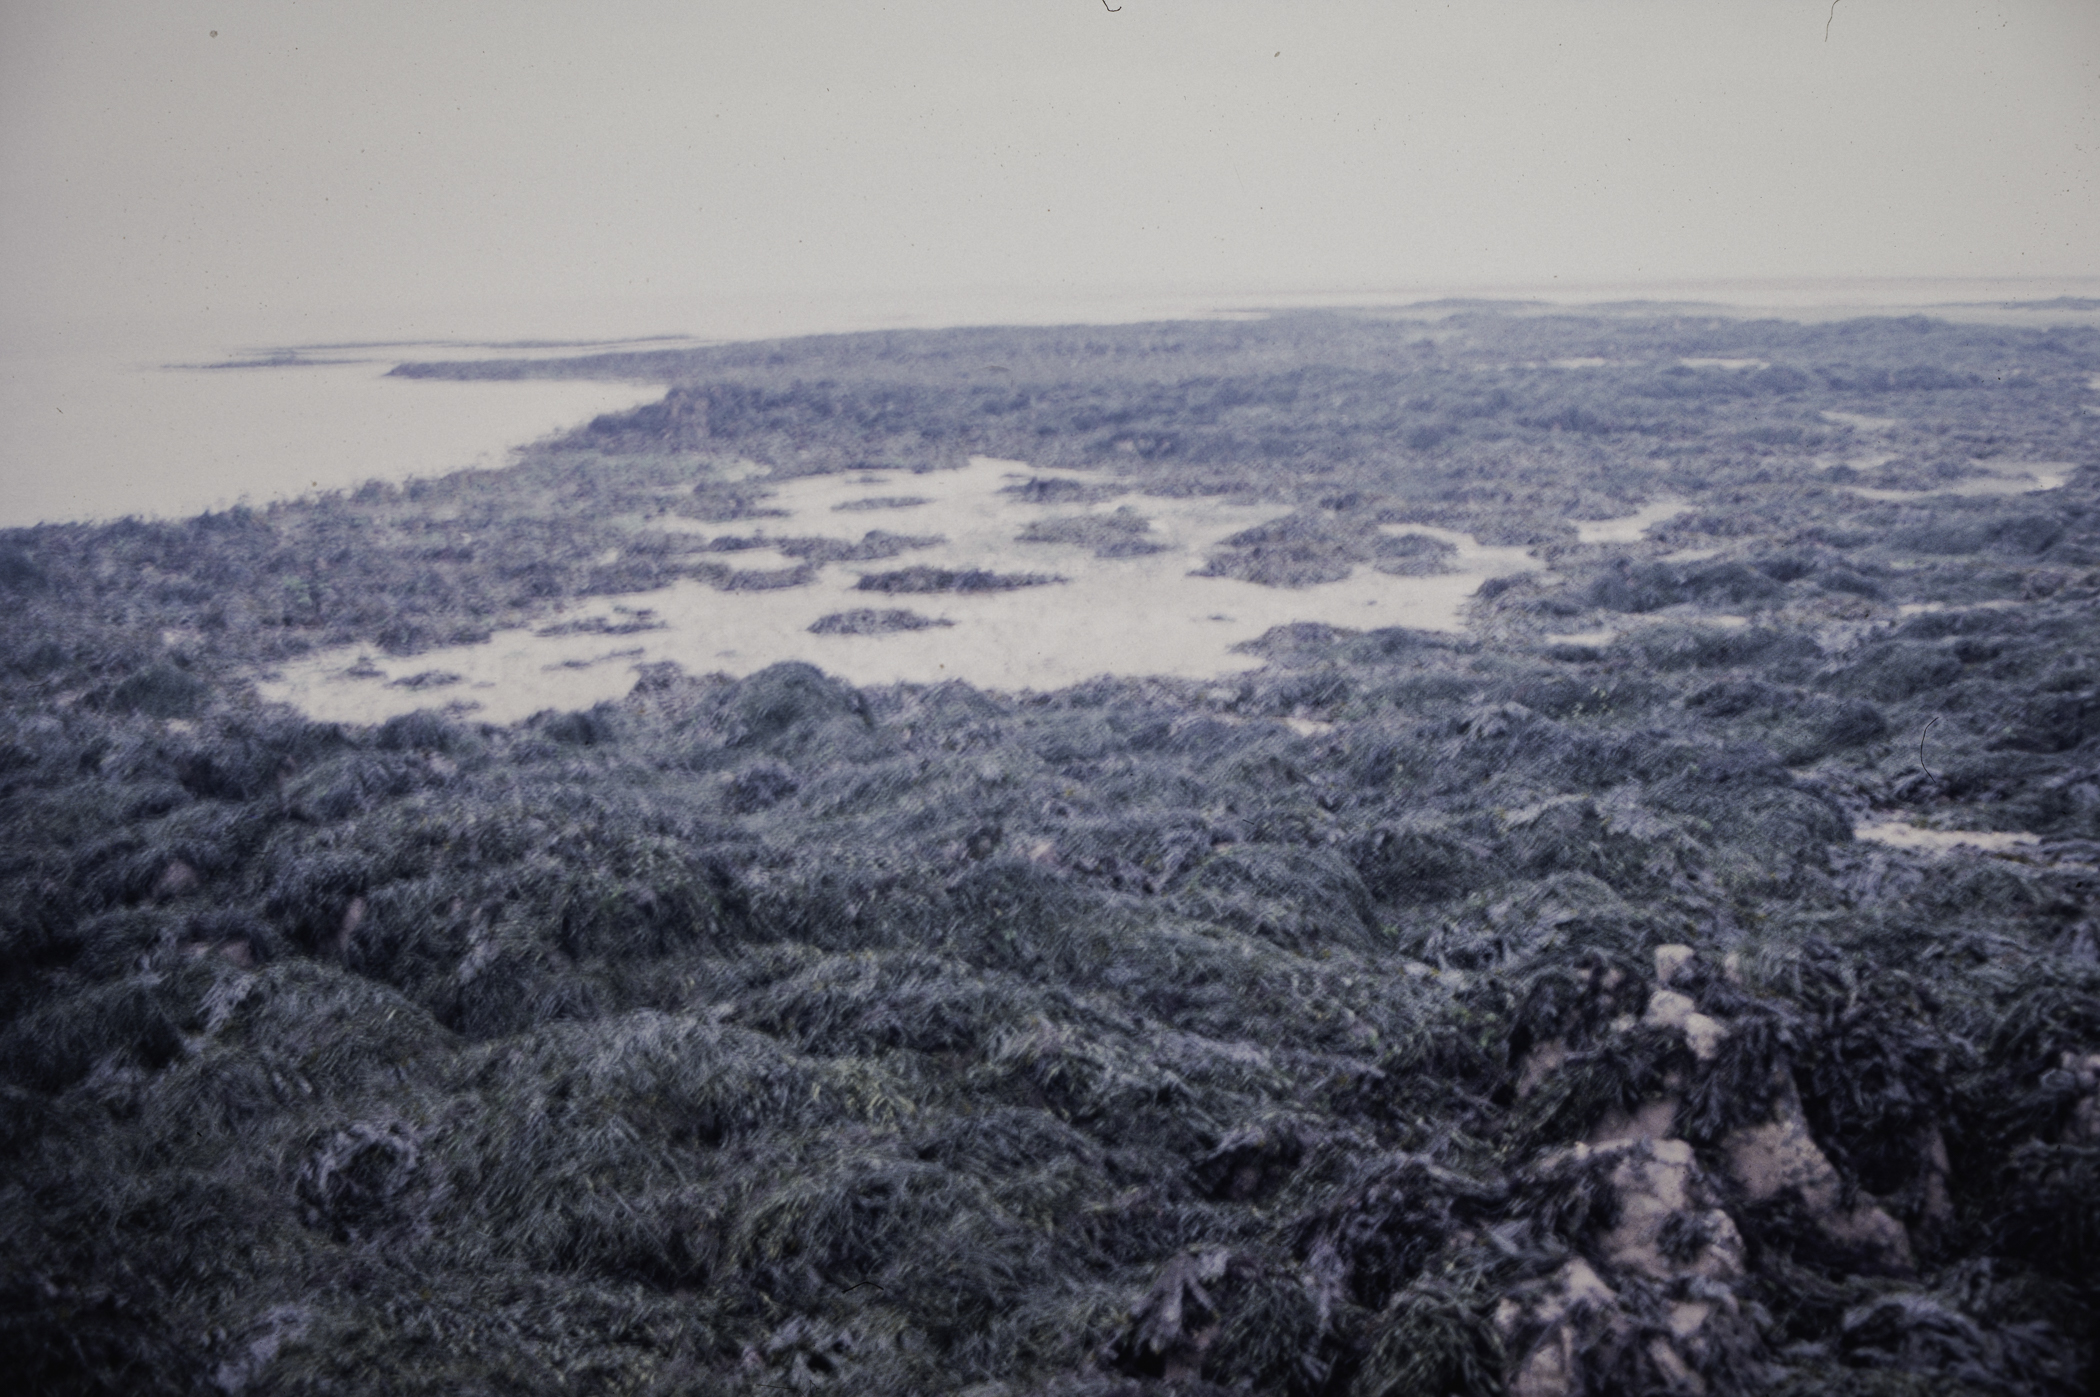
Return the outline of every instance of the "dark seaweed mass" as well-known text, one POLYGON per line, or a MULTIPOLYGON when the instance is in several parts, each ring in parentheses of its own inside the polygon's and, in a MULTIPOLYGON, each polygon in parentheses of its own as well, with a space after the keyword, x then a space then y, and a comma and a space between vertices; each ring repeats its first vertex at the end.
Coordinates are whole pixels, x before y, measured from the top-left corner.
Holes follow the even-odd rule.
POLYGON ((807 563, 882 560, 909 551, 934 545, 944 541, 940 535, 918 536, 896 535, 883 530, 870 530, 857 542, 820 537, 717 536, 705 546, 708 552, 734 552, 769 548, 807 563))
POLYGON ((1397 576, 1425 576, 1457 571, 1451 560, 1457 551, 1456 546, 1422 533, 1386 534, 1377 528, 1378 516, 1350 507, 1356 502, 1345 500, 1342 504, 1308 509, 1243 530, 1223 539, 1199 575, 1230 577, 1274 587, 1303 587, 1347 578, 1357 563, 1369 563, 1378 571, 1397 576))
POLYGON ((1817 326, 1630 313, 1589 317, 1458 307, 1451 314, 832 337, 581 365, 425 366, 423 374, 657 373, 668 396, 534 451, 517 467, 170 521, 10 530, 0 543, 0 1370, 24 1393, 1120 1394, 2089 1393, 2100 1311, 2100 482, 2094 334, 1871 319, 1817 326), (411 655, 689 577, 736 578, 679 521, 764 517, 767 480, 876 462, 939 467, 976 453, 1099 471, 1110 492, 1214 493, 1276 509, 1212 560, 1220 573, 1287 586, 1336 567, 1438 558, 1380 543, 1411 522, 1533 548, 1537 571, 1481 587, 1461 635, 1282 626, 1251 647, 1265 667, 1211 683, 1109 678, 1046 694, 991 694, 958 683, 855 688, 799 663, 736 679, 647 666, 624 699, 499 727, 427 710, 359 729, 260 703, 246 675, 330 643, 411 655), (2069 462, 2071 482, 2049 494, 1865 500, 1825 468, 1871 450, 1932 481, 2022 462, 2069 462), (1903 819, 2033 837, 2009 854, 1917 852, 1854 840, 1856 826, 1903 819), (1582 546, 1568 520, 1620 515, 1666 493, 1694 506, 1640 544, 1582 546), (1757 371, 1690 368, 1698 357, 1763 359, 1757 371), (1894 419, 1872 435, 1823 413, 1894 419))
POLYGON ((1098 558, 1115 558, 1141 556, 1166 550, 1167 545, 1146 537, 1151 527, 1150 521, 1130 507, 1124 506, 1109 514, 1063 516, 1033 521, 1016 537, 1018 542, 1071 544, 1090 548, 1098 558))
POLYGON ((1397 576, 1437 575, 1457 571, 1452 560, 1458 551, 1455 545, 1422 533, 1402 533, 1382 536, 1373 542, 1374 567, 1378 571, 1397 576))
POLYGON ((1008 574, 979 569, 949 569, 921 565, 897 570, 863 575, 856 584, 856 590, 889 593, 977 593, 1006 591, 1061 582, 1063 578, 1042 574, 1008 574))
POLYGON ((905 609, 856 608, 843 612, 826 614, 808 627, 810 633, 864 635, 952 626, 952 622, 943 619, 929 618, 905 609))
POLYGON ((555 623, 537 628, 534 634, 543 638, 585 634, 611 636, 623 636, 667 628, 667 624, 652 609, 617 607, 613 617, 594 616, 555 623))
POLYGON ((928 498, 915 496, 884 496, 880 497, 868 497, 847 501, 834 505, 833 509, 839 511, 870 511, 886 509, 913 507, 930 503, 928 498))
POLYGON ((1024 502, 1039 504, 1076 504, 1095 503, 1114 498, 1128 491, 1113 485, 1093 483, 1058 477, 1032 477, 1026 480, 1002 488, 1001 493, 1019 496, 1024 502))

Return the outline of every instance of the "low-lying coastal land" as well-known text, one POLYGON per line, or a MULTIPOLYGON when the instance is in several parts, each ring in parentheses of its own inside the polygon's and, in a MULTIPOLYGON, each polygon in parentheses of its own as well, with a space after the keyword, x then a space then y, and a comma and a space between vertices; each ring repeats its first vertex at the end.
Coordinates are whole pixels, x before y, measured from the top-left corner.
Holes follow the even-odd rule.
POLYGON ((1122 326, 901 331, 532 360, 404 364, 404 377, 627 377, 665 390, 489 469, 195 517, 0 531, 0 1358, 27 1391, 1115 1394, 2082 1393, 2100 1365, 2100 330, 1916 316, 1814 320, 1458 304, 1122 326))

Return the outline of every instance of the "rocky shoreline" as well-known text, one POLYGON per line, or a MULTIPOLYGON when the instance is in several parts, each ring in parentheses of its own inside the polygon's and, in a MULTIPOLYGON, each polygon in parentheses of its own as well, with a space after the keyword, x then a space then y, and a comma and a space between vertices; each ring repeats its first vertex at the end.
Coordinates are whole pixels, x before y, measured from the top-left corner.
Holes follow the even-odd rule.
MULTIPOLYGON (((47 527, 0 534, 5 705, 0 733, 0 1356, 36 1391, 1158 1394, 2079 1393, 2100 1368, 2100 451, 2092 410, 2100 335, 1903 319, 1820 324, 1465 308, 1431 315, 854 336, 656 355, 663 402, 595 422, 516 467, 167 524, 47 527), (426 703, 457 691, 430 655, 499 627, 567 628, 580 644, 637 644, 659 633, 658 602, 571 613, 731 569, 710 536, 803 476, 954 465, 978 454, 1097 473, 1116 493, 1038 501, 1063 547, 1115 549, 1138 537, 1108 500, 1241 499, 1282 523, 1225 539, 1206 563, 1283 595, 1336 568, 1445 567, 1450 533, 1531 551, 1536 567, 1479 585, 1457 631, 1281 624, 1245 646, 1250 671, 1186 678, 1129 673, 1039 692, 942 682, 851 684, 802 662, 731 676, 645 660, 620 698, 500 725, 430 707, 367 726, 319 722, 257 693, 256 670, 349 643, 407 663, 426 703), (1957 488, 2049 466, 2060 485, 2013 494, 1957 488), (1590 527, 1655 505, 1634 538, 1590 527)), ((866 645, 933 643, 949 632, 909 609, 869 606, 820 618, 866 645)), ((954 597, 966 570, 925 568, 890 590, 954 597)))

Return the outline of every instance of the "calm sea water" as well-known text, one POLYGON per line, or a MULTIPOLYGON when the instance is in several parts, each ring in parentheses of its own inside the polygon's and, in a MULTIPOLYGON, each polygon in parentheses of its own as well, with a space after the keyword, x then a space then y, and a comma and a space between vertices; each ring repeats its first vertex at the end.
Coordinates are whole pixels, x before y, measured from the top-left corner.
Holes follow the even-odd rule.
POLYGON ((1397 306, 1453 294, 1577 303, 1633 300, 1698 302, 1807 319, 1894 308, 2021 323, 2096 322, 2093 311, 2004 312, 1996 303, 2100 295, 2100 280, 2011 280, 1496 286, 1271 290, 1124 288, 1078 294, 1063 290, 762 296, 506 308, 445 317, 414 311, 321 321, 203 325, 0 327, 0 526, 140 516, 177 517, 246 500, 258 503, 380 479, 397 480, 501 463, 511 448, 604 412, 648 401, 659 389, 628 383, 445 383, 384 377, 399 360, 515 355, 519 340, 605 340, 673 330, 714 341, 868 329, 977 324, 1107 323, 1230 315, 1283 307, 1397 306), (294 367, 200 368, 268 355, 278 346, 352 343, 363 347, 307 350, 306 357, 336 361, 294 367))
MULTIPOLYGON (((456 383, 386 378, 392 358, 286 367, 215 368, 171 367, 124 351, 14 349, 0 357, 0 526, 140 516, 180 517, 245 501, 258 503, 382 479, 393 481, 503 463, 510 449, 606 411, 628 408, 660 395, 660 387, 623 383, 456 383)), ((189 361, 217 359, 190 346, 189 361)))

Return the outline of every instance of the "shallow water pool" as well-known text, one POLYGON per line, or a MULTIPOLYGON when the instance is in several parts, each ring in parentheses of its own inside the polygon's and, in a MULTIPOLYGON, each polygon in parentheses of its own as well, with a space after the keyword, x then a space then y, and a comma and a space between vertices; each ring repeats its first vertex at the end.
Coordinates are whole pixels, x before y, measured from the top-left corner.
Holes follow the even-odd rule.
MULTIPOLYGON (((1285 622, 1315 622, 1361 630, 1389 627, 1457 631, 1461 606, 1485 579, 1538 566, 1524 548, 1488 547, 1453 531, 1405 526, 1453 545, 1449 574, 1400 578, 1360 566, 1340 581, 1290 590, 1195 574, 1209 549, 1226 536, 1284 513, 1284 508, 1119 493, 1083 502, 1039 502, 1009 489, 1032 480, 1064 481, 1098 496, 1118 487, 1106 477, 978 457, 962 470, 821 476, 781 482, 766 503, 788 515, 718 529, 741 537, 861 539, 869 530, 943 540, 878 561, 823 564, 804 585, 755 591, 720 590, 699 580, 573 607, 537 627, 401 659, 354 647, 318 653, 262 678, 261 691, 323 720, 370 723, 419 708, 453 706, 486 721, 511 722, 545 708, 579 708, 627 693, 641 665, 673 660, 691 673, 746 674, 786 659, 807 661, 857 684, 958 679, 994 690, 1053 689, 1104 674, 1209 678, 1255 668, 1263 662, 1233 648, 1285 622), (1135 556, 1100 557, 1082 544, 1020 542, 1018 535, 1037 520, 1112 513, 1127 505, 1150 522, 1142 538, 1160 549, 1135 556), (860 590, 862 577, 912 568, 1053 576, 1062 580, 996 591, 888 592, 860 590), (941 625, 873 634, 811 633, 822 617, 863 609, 903 609, 941 625), (924 502, 840 508, 908 498, 924 502)), ((738 569, 788 561, 761 542, 756 549, 699 555, 738 569)))

